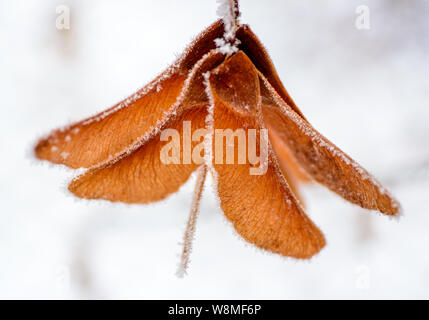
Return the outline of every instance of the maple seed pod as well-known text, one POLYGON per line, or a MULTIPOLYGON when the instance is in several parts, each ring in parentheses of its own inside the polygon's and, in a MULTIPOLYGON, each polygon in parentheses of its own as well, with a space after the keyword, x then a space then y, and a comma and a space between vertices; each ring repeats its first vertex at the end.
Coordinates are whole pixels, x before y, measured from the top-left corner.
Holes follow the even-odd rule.
MULTIPOLYGON (((88 168, 85 172, 70 182, 69 190, 78 197, 88 199, 100 199, 116 202, 145 204, 161 200, 178 191, 194 172, 198 172, 193 204, 185 235, 180 274, 186 274, 205 177, 208 172, 213 176, 215 190, 224 214, 242 238, 261 249, 284 256, 305 259, 311 258, 325 246, 325 239, 322 233, 305 213, 299 190, 303 182, 316 181, 345 199, 366 209, 375 210, 389 216, 399 216, 400 205, 378 181, 356 162, 312 127, 286 90, 267 51, 249 26, 239 24, 238 19, 240 13, 237 0, 222 0, 219 11, 223 17, 207 28, 189 45, 178 59, 150 83, 123 101, 94 116, 54 131, 39 141, 34 150, 37 158, 73 168, 88 168), (232 161, 216 161, 217 145, 214 134, 218 130, 243 131, 244 142, 253 134, 268 131, 265 139, 257 140, 253 151, 266 151, 266 157, 258 157, 263 174, 251 174, 255 168, 256 155, 241 158, 240 163, 232 161), (198 146, 199 156, 204 162, 196 163, 181 149, 174 157, 174 161, 162 161, 162 151, 167 143, 162 137, 163 130, 174 129, 181 144, 184 139, 184 125, 191 132, 206 130, 203 143, 193 140, 188 147, 192 150, 198 146)), ((240 153, 239 146, 232 144, 234 155, 240 153)))

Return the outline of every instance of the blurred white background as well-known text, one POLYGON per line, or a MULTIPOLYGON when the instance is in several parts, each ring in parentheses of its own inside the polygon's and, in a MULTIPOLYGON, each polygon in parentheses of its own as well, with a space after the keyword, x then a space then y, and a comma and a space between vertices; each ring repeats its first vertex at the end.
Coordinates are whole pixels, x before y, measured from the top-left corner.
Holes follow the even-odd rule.
POLYGON ((249 24, 267 47, 283 81, 298 105, 315 127, 370 171, 397 196, 403 206, 404 216, 399 223, 352 205, 318 185, 303 189, 308 213, 325 234, 328 246, 309 262, 286 259, 259 251, 239 239, 216 205, 210 181, 206 184, 189 275, 184 280, 175 277, 181 240, 190 206, 193 183, 189 182, 175 195, 163 202, 148 206, 134 206, 77 200, 64 190, 74 172, 40 163, 31 158, 31 150, 37 138, 55 128, 105 109, 141 87, 169 65, 195 35, 217 18, 215 0, 75 0, 71 1, 37 0, 1 0, 0 5, 0 147, 2 151, 0 166, 0 298, 98 298, 189 299, 221 298, 228 299, 373 298, 429 298, 429 211, 429 87, 429 2, 424 0, 407 1, 329 0, 241 0, 242 21, 249 24), (56 6, 67 4, 72 12, 70 30, 56 30, 56 6), (370 7, 370 30, 359 30, 355 27, 356 9, 360 4, 370 7))

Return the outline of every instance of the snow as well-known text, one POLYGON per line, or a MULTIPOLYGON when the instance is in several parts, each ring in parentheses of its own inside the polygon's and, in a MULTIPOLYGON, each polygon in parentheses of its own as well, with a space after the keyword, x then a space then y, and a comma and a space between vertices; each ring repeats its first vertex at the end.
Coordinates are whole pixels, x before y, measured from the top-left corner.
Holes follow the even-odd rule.
POLYGON ((28 1, 25 6, 14 0, 0 1, 2 17, 1 39, 8 44, 0 54, 0 92, 3 115, 0 119, 0 148, 6 151, 0 161, 0 216, 0 298, 8 298, 217 299, 333 299, 428 298, 429 242, 427 204, 429 194, 428 107, 427 75, 429 71, 427 1, 395 2, 383 0, 369 4, 371 12, 377 14, 369 31, 354 30, 354 10, 361 1, 274 1, 268 6, 256 0, 241 1, 243 20, 249 24, 270 51, 281 78, 297 104, 316 129, 374 174, 399 200, 406 215, 398 224, 348 203, 331 192, 316 185, 304 189, 305 210, 325 234, 329 245, 308 263, 264 253, 240 240, 220 212, 209 175, 202 198, 191 267, 185 279, 175 277, 178 256, 183 248, 176 244, 182 239, 196 180, 194 176, 177 194, 160 203, 144 206, 77 200, 62 190, 73 175, 61 167, 43 165, 27 156, 37 138, 50 129, 104 109, 153 79, 197 33, 216 19, 216 1, 155 1, 74 0, 71 12, 74 18, 71 33, 62 33, 54 28, 55 1, 28 1))

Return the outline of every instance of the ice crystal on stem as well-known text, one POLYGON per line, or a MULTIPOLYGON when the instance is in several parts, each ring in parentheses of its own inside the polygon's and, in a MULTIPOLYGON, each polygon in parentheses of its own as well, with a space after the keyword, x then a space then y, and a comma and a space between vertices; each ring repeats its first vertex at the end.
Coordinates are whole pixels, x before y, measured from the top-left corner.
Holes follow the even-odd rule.
POLYGON ((236 38, 236 31, 237 33, 239 23, 238 22, 239 14, 238 0, 217 0, 219 6, 217 12, 218 16, 222 19, 224 26, 225 31, 223 37, 215 39, 216 45, 222 53, 227 55, 231 55, 237 52, 238 50, 239 41, 236 38))

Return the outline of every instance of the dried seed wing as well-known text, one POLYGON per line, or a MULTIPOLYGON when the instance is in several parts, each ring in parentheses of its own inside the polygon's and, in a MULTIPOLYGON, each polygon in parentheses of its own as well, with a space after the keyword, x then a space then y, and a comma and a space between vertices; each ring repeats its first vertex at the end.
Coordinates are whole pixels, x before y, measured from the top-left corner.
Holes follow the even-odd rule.
POLYGON ((36 156, 40 159, 46 160, 58 164, 63 164, 71 168, 90 167, 102 162, 111 160, 115 158, 136 141, 153 130, 157 123, 174 104, 177 100, 185 83, 186 75, 173 74, 162 80, 156 81, 140 91, 134 96, 95 116, 62 129, 56 130, 46 137, 39 141, 35 149, 36 156))
MULTIPOLYGON (((193 138, 185 133, 205 128, 206 106, 201 106, 186 110, 181 115, 170 120, 159 134, 129 155, 123 157, 116 161, 96 168, 90 169, 85 173, 72 181, 69 186, 69 190, 78 197, 88 199, 101 199, 114 202, 135 203, 149 203, 161 200, 178 190, 188 179, 192 172, 201 165, 185 159, 189 156, 184 146, 193 138), (163 133, 167 134, 161 140, 161 138, 163 133)), ((196 146, 199 142, 193 141, 191 148, 196 146)))
MULTIPOLYGON (((88 171, 83 175, 72 181, 69 187, 70 191, 79 197, 90 199, 104 199, 112 201, 120 201, 128 203, 147 203, 160 200, 177 190, 188 178, 191 173, 204 162, 204 152, 205 121, 207 114, 207 102, 198 102, 200 98, 194 99, 197 92, 203 90, 204 74, 223 61, 223 55, 213 50, 201 59, 194 67, 185 86, 185 93, 176 109, 167 117, 165 122, 155 131, 153 138, 140 141, 111 161, 93 168, 88 171), (171 134, 171 139, 176 141, 166 142, 160 139, 166 134, 171 134), (173 142, 179 145, 179 149, 173 149, 173 142), (170 152, 173 159, 169 159, 170 152), (171 146, 171 150, 166 148, 171 146)), ((208 100, 206 95, 204 100, 208 100)))
POLYGON ((292 109, 304 119, 305 117, 296 105, 284 86, 267 51, 257 36, 253 32, 249 26, 243 25, 237 32, 237 37, 240 41, 239 49, 244 51, 251 60, 255 66, 266 78, 281 97, 292 109))
POLYGON ((261 74, 262 109, 265 123, 269 130, 274 131, 289 148, 301 166, 310 175, 316 180, 349 201, 367 209, 376 210, 387 215, 397 215, 400 208, 399 204, 379 182, 363 168, 317 131, 307 122, 300 117, 282 100, 264 77, 261 74))
POLYGON ((183 55, 170 67, 149 84, 128 98, 109 109, 94 116, 61 129, 56 130, 46 137, 40 140, 35 148, 35 153, 38 158, 58 164, 62 164, 72 168, 89 167, 114 159, 139 140, 153 136, 153 132, 179 103, 178 99, 186 88, 186 81, 195 64, 215 47, 214 40, 223 34, 223 25, 221 21, 217 21, 198 36, 185 51, 183 55))
POLYGON ((288 172, 290 176, 293 176, 295 181, 300 182, 310 182, 312 181, 310 177, 299 165, 297 161, 292 154, 288 146, 284 144, 278 136, 278 135, 274 130, 270 130, 269 133, 270 141, 272 145, 274 152, 275 150, 276 157, 282 170, 288 172))
MULTIPOLYGON (((212 158, 210 163, 217 187, 221 208, 236 230, 245 240, 265 250, 285 256, 300 258, 310 258, 324 247, 325 241, 321 232, 306 215, 281 174, 271 151, 268 149, 266 161, 260 160, 266 164, 266 172, 262 174, 251 174, 251 170, 254 166, 248 160, 241 165, 237 160, 232 163, 227 161, 227 148, 233 144, 235 159, 239 158, 240 153, 239 148, 233 141, 227 141, 224 149, 224 136, 219 137, 216 132, 212 144, 212 158), (218 157, 219 148, 222 148, 223 157, 218 157)), ((248 67, 250 60, 243 54, 239 52, 212 72, 208 80, 208 90, 211 96, 211 122, 215 131, 224 133, 230 130, 236 134, 239 141, 241 131, 248 140, 249 129, 254 129, 260 133, 261 127, 257 118, 237 113, 235 106, 245 105, 250 102, 257 105, 249 105, 248 109, 257 111, 260 106, 260 99, 254 99, 248 96, 238 96, 233 93, 247 92, 237 89, 228 95, 224 84, 240 82, 242 77, 242 73, 249 71, 248 67), (243 66, 242 72, 232 72, 238 64, 243 66)), ((254 80, 254 74, 248 75, 249 81, 256 81, 244 84, 249 88, 255 88, 258 97, 259 89, 258 81, 254 80)), ((260 142, 256 149, 263 150, 260 142)), ((252 73, 258 73, 255 68, 252 73)))

